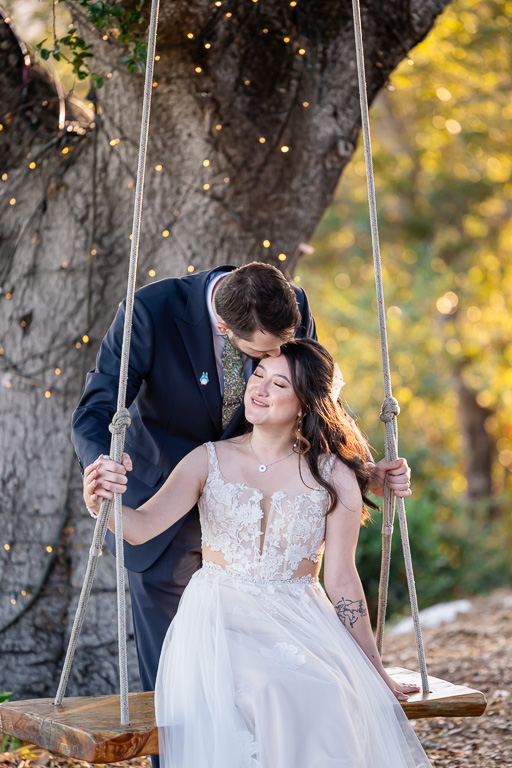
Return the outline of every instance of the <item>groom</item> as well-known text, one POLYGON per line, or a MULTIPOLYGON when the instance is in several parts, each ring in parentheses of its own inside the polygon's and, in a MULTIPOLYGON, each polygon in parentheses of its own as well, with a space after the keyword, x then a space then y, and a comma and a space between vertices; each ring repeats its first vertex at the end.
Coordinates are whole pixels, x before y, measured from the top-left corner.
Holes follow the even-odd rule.
MULTIPOLYGON (((304 290, 288 283, 278 268, 255 262, 241 267, 224 266, 184 277, 165 279, 136 291, 126 404, 131 414, 131 426, 127 431, 123 467, 110 462, 108 476, 102 478, 104 486, 113 491, 124 491, 123 502, 135 508, 152 496, 181 459, 199 444, 231 437, 243 421, 242 392, 258 358, 279 355, 281 345, 294 336, 316 338, 315 325, 304 290), (125 487, 127 469, 130 481, 125 487)), ((199 517, 196 506, 186 517, 144 545, 133 546, 125 542, 125 564, 128 572, 141 680, 144 690, 153 690, 162 642, 185 586, 201 562, 199 517)), ((100 346, 95 368, 87 374, 85 390, 72 419, 73 440, 82 470, 102 454, 109 454, 110 438, 108 426, 115 411, 125 308, 123 303, 100 346)), ((381 495, 386 470, 394 470, 394 482, 403 489, 408 488, 407 464, 380 462, 372 473, 371 490, 381 495)), ((113 549, 113 534, 107 532, 107 543, 113 549)))

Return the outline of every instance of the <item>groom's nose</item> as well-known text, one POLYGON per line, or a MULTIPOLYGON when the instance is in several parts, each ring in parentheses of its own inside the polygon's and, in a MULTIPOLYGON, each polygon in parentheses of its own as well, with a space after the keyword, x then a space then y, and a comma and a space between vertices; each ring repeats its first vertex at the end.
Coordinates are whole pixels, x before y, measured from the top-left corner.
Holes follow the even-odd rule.
POLYGON ((281 352, 281 348, 277 346, 277 348, 266 351, 265 355, 268 356, 272 357, 276 357, 280 356, 281 352))

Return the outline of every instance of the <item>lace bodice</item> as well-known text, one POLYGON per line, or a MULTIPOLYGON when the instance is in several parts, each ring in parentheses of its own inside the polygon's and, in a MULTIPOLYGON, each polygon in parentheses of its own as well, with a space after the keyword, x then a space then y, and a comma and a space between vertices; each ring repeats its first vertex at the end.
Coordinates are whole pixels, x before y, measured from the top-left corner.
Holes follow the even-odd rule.
MULTIPOLYGON (((325 516, 328 500, 327 491, 318 486, 312 490, 291 496, 280 490, 275 491, 272 495, 265 532, 262 531, 263 510, 261 504, 264 493, 243 483, 227 482, 222 476, 214 444, 206 443, 209 459, 209 473, 202 493, 198 503, 202 530, 202 543, 213 552, 220 552, 229 570, 243 576, 260 580, 287 580, 293 578, 303 559, 317 564, 323 555, 325 534, 325 516)), ((335 457, 331 456, 324 461, 322 476, 326 478, 330 474, 335 457)))

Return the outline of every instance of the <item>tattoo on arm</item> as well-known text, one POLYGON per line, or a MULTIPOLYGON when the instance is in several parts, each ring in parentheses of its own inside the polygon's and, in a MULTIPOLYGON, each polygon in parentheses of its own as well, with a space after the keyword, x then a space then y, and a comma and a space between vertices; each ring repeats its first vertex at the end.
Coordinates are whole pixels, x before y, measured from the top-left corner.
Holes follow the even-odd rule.
POLYGON ((358 619, 367 615, 367 612, 362 600, 351 601, 342 597, 340 601, 335 606, 336 613, 344 625, 347 626, 347 621, 351 629, 353 628, 358 619))

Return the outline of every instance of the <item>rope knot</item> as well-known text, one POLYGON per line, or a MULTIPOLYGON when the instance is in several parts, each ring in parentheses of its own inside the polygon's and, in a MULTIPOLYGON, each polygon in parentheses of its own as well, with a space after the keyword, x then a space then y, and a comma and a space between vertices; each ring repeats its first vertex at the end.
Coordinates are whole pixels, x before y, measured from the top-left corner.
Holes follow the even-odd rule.
POLYGON ((126 428, 130 426, 131 422, 131 418, 129 410, 126 408, 120 408, 115 414, 109 427, 109 431, 113 434, 121 434, 126 428))
POLYGON ((383 403, 381 409, 380 416, 380 420, 384 422, 391 422, 393 418, 399 415, 400 411, 400 407, 398 402, 395 398, 391 396, 386 398, 383 403))

